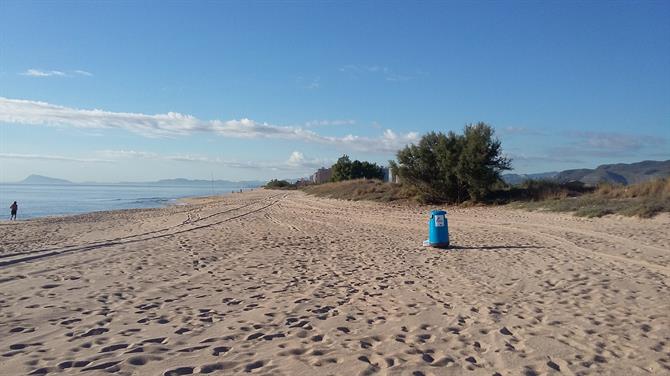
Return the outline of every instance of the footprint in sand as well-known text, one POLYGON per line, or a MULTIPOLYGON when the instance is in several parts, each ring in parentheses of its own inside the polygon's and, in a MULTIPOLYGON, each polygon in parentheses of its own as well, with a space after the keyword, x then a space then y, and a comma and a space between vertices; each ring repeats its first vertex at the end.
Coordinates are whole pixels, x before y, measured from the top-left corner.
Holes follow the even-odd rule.
POLYGON ((343 332, 345 334, 349 334, 351 330, 346 327, 338 327, 337 330, 343 332))
POLYGON ((256 369, 263 367, 265 363, 262 361, 257 361, 250 363, 245 366, 245 370, 246 372, 250 372, 256 369))
POLYGON ((101 353, 110 352, 112 352, 121 349, 127 348, 130 345, 123 343, 122 344, 118 344, 107 346, 100 350, 101 353))
POLYGON ((215 347, 213 350, 212 355, 217 356, 218 356, 221 354, 227 353, 227 352, 231 350, 231 347, 223 346, 219 346, 221 347, 215 347))
POLYGON ((194 368, 195 367, 181 367, 170 370, 164 372, 163 376, 177 376, 188 375, 193 374, 194 368))
POLYGON ((109 329, 105 328, 93 328, 95 329, 91 329, 87 332, 85 333, 80 337, 96 336, 105 333, 109 331, 109 329))

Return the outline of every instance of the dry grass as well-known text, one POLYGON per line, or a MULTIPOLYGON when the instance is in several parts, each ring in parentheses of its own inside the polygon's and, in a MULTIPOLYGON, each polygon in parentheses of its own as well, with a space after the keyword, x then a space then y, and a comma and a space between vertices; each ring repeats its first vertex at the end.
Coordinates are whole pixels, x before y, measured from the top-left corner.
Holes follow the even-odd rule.
POLYGON ((306 192, 316 196, 357 201, 362 200, 385 202, 408 200, 412 199, 412 193, 399 184, 386 183, 378 180, 358 179, 354 180, 308 186, 301 189, 306 192))
POLYGON ((652 217, 661 212, 670 212, 670 179, 666 178, 627 186, 619 186, 607 184, 599 186, 594 192, 575 197, 557 198, 518 203, 515 204, 520 207, 532 210, 545 210, 563 212, 574 212, 577 216, 598 217, 609 214, 619 214, 629 216, 638 216, 644 218, 652 217))
POLYGON ((621 186, 609 184, 606 184, 599 186, 595 193, 597 196, 616 199, 635 198, 645 197, 670 198, 670 178, 665 178, 627 186, 621 186))
MULTIPOLYGON (((577 184, 561 184, 545 181, 529 182, 524 186, 506 190, 495 191, 488 203, 497 204, 511 203, 517 207, 533 210, 544 210, 560 212, 574 212, 576 216, 597 217, 609 214, 617 214, 647 218, 662 212, 670 212, 670 179, 667 178, 628 186, 603 185, 595 189, 587 188, 577 184)), ((419 202, 418 195, 409 188, 399 184, 384 183, 378 180, 359 179, 347 181, 308 186, 301 189, 310 194, 317 196, 357 201, 364 200, 383 202, 419 202)))
POLYGON ((586 187, 582 184, 578 182, 564 183, 560 183, 549 180, 528 180, 517 186, 509 187, 502 187, 491 192, 486 199, 486 203, 493 204, 504 204, 514 202, 557 200, 580 196, 586 193, 594 192, 593 188, 586 187))

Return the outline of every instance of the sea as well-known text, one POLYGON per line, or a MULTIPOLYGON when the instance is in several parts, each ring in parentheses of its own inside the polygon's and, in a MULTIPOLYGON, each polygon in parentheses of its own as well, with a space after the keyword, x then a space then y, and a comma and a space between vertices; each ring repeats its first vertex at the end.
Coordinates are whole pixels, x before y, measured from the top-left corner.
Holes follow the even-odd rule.
POLYGON ((4 211, 0 206, 0 221, 9 220, 10 214, 10 205, 16 200, 18 205, 18 219, 25 219, 49 216, 59 216, 102 211, 138 208, 156 208, 176 203, 180 198, 226 194, 251 189, 238 186, 209 186, 201 184, 191 185, 143 185, 121 184, 106 185, 100 184, 69 184, 65 185, 47 184, 0 184, 0 205, 5 206, 4 211))

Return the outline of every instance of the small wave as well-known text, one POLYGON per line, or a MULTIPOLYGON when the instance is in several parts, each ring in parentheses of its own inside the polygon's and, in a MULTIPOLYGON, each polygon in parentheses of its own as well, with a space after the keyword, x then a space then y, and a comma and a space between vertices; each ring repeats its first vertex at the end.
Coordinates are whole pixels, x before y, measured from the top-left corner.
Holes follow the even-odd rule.
POLYGON ((139 204, 143 205, 155 203, 162 203, 169 202, 170 200, 166 198, 139 198, 141 199, 136 199, 132 201, 129 201, 129 204, 139 204))

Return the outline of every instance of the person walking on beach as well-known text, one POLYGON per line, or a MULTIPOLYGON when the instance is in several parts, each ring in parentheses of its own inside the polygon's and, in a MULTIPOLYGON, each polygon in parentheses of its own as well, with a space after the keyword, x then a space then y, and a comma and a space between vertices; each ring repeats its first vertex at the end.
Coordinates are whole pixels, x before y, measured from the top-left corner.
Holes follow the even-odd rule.
POLYGON ((12 205, 10 207, 11 213, 10 220, 16 220, 17 213, 18 209, 18 205, 16 201, 14 201, 12 205))

